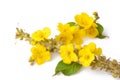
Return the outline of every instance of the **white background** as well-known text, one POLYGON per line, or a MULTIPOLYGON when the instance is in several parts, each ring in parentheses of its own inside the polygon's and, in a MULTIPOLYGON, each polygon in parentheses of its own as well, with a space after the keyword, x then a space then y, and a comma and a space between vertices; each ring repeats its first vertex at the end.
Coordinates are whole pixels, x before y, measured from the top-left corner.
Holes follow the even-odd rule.
POLYGON ((120 61, 120 8, 119 10, 120 5, 120 1, 118 0, 0 0, 0 80, 119 80, 112 77, 110 74, 103 71, 95 70, 94 71, 89 68, 84 68, 79 72, 76 74, 69 77, 65 76, 61 74, 53 77, 55 67, 60 59, 60 57, 56 54, 53 55, 53 59, 51 61, 39 66, 38 65, 30 66, 28 62, 28 59, 31 54, 30 51, 31 46, 26 42, 24 41, 15 40, 15 37, 16 27, 22 28, 23 29, 27 32, 31 33, 38 29, 41 29, 46 26, 50 27, 52 30, 52 38, 56 33, 57 35, 57 22, 61 22, 65 23, 70 21, 74 21, 74 15, 75 15, 82 12, 86 12, 92 16, 92 12, 97 11, 101 17, 99 21, 104 27, 104 34, 108 35, 110 37, 102 40, 98 39, 95 39, 85 40, 85 44, 92 41, 96 43, 98 47, 102 47, 103 49, 103 54, 114 59, 118 59, 116 60, 120 61))

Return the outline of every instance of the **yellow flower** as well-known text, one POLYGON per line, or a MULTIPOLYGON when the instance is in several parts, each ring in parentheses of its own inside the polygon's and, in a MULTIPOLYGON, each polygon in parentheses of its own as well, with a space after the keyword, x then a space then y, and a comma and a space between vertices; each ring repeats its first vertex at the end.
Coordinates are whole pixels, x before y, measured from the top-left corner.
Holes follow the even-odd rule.
POLYGON ((51 33, 50 28, 46 27, 44 27, 42 31, 43 31, 45 39, 47 39, 51 33))
POLYGON ((71 28, 72 30, 71 29, 73 37, 72 42, 80 45, 81 43, 82 45, 82 40, 85 36, 85 31, 84 30, 80 30, 80 29, 76 27, 73 27, 71 28))
MULTIPOLYGON (((96 48, 96 44, 92 42, 88 43, 90 44, 84 46, 83 48, 85 49, 85 48, 90 50, 92 54, 93 53, 95 55, 100 56, 102 53, 102 49, 100 48, 96 48)), ((81 49, 81 51, 82 51, 82 50, 81 49)))
POLYGON ((67 44, 70 43, 73 38, 72 34, 71 33, 67 31, 68 32, 63 32, 57 36, 56 35, 56 39, 55 37, 56 41, 59 41, 63 43, 63 44, 67 44))
POLYGON ((31 58, 33 60, 35 60, 38 65, 43 64, 45 62, 50 60, 51 56, 49 51, 47 51, 45 47, 39 44, 35 44, 37 45, 31 48, 32 55, 31 58))
POLYGON ((74 49, 73 44, 68 44, 66 45, 62 45, 60 48, 60 55, 63 60, 64 63, 69 64, 72 62, 77 62, 78 61, 78 57, 74 51, 74 49))
POLYGON ((79 62, 84 66, 86 66, 84 67, 90 66, 90 65, 95 58, 95 55, 99 56, 100 54, 101 56, 102 50, 101 48, 96 48, 96 44, 92 42, 87 45, 84 45, 84 47, 80 49, 78 54, 79 58, 79 62))
POLYGON ((94 52, 96 48, 96 44, 92 42, 91 42, 86 46, 91 50, 89 51, 94 52))
POLYGON ((81 46, 79 45, 77 45, 75 46, 77 50, 80 50, 81 48, 81 46))
POLYGON ((58 25, 58 29, 60 32, 64 32, 69 31, 70 27, 70 25, 69 24, 65 24, 59 23, 58 25))
POLYGON ((92 52, 88 49, 84 48, 80 50, 79 53, 79 62, 85 67, 91 66, 90 65, 94 59, 95 57, 93 53, 90 53, 92 52))
POLYGON ((79 14, 75 16, 75 20, 79 25, 85 29, 86 29, 90 28, 92 24, 94 21, 94 19, 87 14, 86 13, 82 13, 80 14, 79 14))
POLYGON ((96 48, 94 52, 95 55, 100 56, 102 53, 102 49, 100 48, 96 48))
POLYGON ((42 29, 44 30, 38 30, 32 34, 32 39, 36 41, 40 41, 46 39, 47 39, 50 34, 51 33, 49 28, 45 27, 45 28, 42 29))
POLYGON ((98 26, 94 23, 93 23, 91 27, 87 29, 86 30, 86 36, 90 37, 91 38, 95 38, 99 33, 96 27, 98 26))

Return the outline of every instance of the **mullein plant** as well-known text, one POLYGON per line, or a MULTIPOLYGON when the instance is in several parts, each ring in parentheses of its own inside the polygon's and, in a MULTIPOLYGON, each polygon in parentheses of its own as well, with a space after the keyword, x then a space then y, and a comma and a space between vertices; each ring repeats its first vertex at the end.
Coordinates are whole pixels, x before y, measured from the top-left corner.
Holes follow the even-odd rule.
POLYGON ((16 33, 16 39, 24 40, 29 42, 32 47, 30 50, 31 51, 31 55, 29 59, 30 64, 33 65, 36 63, 39 65, 41 65, 48 61, 50 61, 52 57, 51 56, 52 54, 50 53, 59 53, 60 57, 61 57, 61 61, 59 61, 55 69, 55 74, 53 75, 57 75, 58 73, 62 73, 67 76, 69 76, 76 73, 83 67, 91 67, 91 69, 98 69, 106 71, 111 73, 115 78, 120 77, 120 63, 116 60, 115 59, 111 60, 110 58, 107 59, 106 57, 102 55, 102 49, 93 42, 88 43, 90 44, 82 45, 84 41, 83 40, 85 37, 94 38, 104 39, 107 36, 103 35, 103 30, 104 30, 103 26, 99 23, 97 21, 99 18, 99 16, 97 12, 95 12, 93 13, 94 17, 89 16, 87 13, 83 12, 80 14, 78 14, 74 16, 75 21, 73 22, 69 22, 64 24, 60 22, 57 27, 57 28, 60 33, 53 38, 49 38, 51 32, 50 28, 46 27, 45 27, 41 30, 37 30, 31 34, 24 32, 22 29, 16 28, 17 32, 16 33))

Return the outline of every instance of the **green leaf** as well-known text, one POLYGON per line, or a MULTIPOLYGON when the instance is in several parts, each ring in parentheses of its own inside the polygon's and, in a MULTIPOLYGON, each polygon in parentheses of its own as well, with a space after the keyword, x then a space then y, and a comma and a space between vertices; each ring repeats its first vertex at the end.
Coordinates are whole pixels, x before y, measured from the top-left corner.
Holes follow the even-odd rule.
POLYGON ((97 24, 98 27, 97 28, 99 33, 102 34, 102 33, 104 29, 102 25, 98 23, 97 24))
POLYGON ((107 36, 103 35, 103 33, 104 29, 102 25, 98 23, 96 23, 98 27, 97 28, 97 29, 99 33, 100 34, 96 37, 102 39, 103 39, 107 36))
POLYGON ((82 65, 75 62, 73 62, 70 64, 66 64, 62 61, 60 61, 57 65, 56 69, 55 70, 55 75, 60 72, 67 76, 69 76, 78 72, 82 67, 82 65))
POLYGON ((82 65, 74 62, 72 63, 70 63, 72 64, 67 67, 69 68, 67 68, 61 72, 64 73, 62 74, 69 76, 73 74, 77 73, 82 66, 82 65))
POLYGON ((55 74, 56 74, 66 69, 68 65, 68 64, 63 63, 62 59, 57 65, 55 70, 55 74))
POLYGON ((97 36, 98 38, 103 39, 107 37, 108 36, 101 35, 101 34, 97 36))
POLYGON ((69 26, 75 26, 77 24, 74 22, 70 22, 66 23, 71 25, 69 26))

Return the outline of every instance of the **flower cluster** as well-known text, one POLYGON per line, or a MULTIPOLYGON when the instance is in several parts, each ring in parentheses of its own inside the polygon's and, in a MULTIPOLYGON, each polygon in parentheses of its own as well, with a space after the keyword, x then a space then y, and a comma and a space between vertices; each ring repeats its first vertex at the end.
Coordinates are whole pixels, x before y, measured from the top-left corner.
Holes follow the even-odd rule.
POLYGON ((49 51, 47 51, 45 47, 43 45, 37 44, 31 48, 32 56, 31 56, 29 61, 30 61, 32 65, 34 62, 35 60, 38 65, 42 64, 46 61, 50 60, 51 56, 49 51))
POLYGON ((74 45, 74 43, 79 45, 82 44, 83 39, 82 41, 82 39, 87 36, 91 38, 95 38, 95 37, 99 36, 99 32, 97 28, 98 26, 94 19, 94 18, 91 17, 85 13, 81 13, 81 14, 75 16, 75 22, 70 22, 66 24, 59 23, 58 26, 58 30, 61 32, 58 36, 57 34, 56 40, 59 41, 60 41, 64 44, 73 43, 74 45))
POLYGON ((91 62, 95 59, 95 56, 97 56, 101 55, 102 51, 102 49, 100 48, 96 48, 96 44, 92 42, 90 43, 89 44, 84 46, 79 52, 79 55, 80 59, 79 60, 83 66, 90 66, 91 62))
MULTIPOLYGON (((103 30, 104 30, 103 26, 99 23, 98 24, 97 19, 99 19, 98 13, 96 12, 93 13, 94 17, 89 16, 88 14, 83 12, 83 13, 75 15, 74 18, 75 19, 73 22, 69 22, 64 24, 60 22, 59 24, 58 22, 57 28, 60 33, 53 38, 49 38, 51 31, 48 27, 43 28, 42 30, 38 30, 34 32, 31 34, 29 34, 25 32, 21 29, 17 28, 16 36, 16 40, 17 39, 23 40, 24 39, 30 43, 32 47, 31 50, 32 55, 30 56, 29 61, 31 64, 32 66, 35 62, 36 63, 39 65, 40 65, 51 59, 51 53, 55 53, 53 52, 59 53, 60 56, 62 60, 57 64, 55 71, 55 75, 60 72, 64 74, 65 75, 71 75, 75 73, 80 69, 83 67, 87 67, 91 66, 93 68, 99 67, 98 64, 99 66, 98 62, 100 62, 100 60, 97 60, 97 58, 102 57, 102 50, 99 46, 98 48, 94 42, 91 42, 88 44, 83 45, 84 39, 85 37, 92 38, 97 38, 102 39, 106 37, 106 36, 103 35, 103 30)), ((117 74, 117 78, 120 74, 120 72, 119 71, 115 72, 117 68, 113 68, 116 69, 111 71, 116 74, 117 74)), ((113 61, 109 61, 109 64, 113 63, 111 62, 113 61)), ((101 60, 101 63, 105 63, 106 62, 102 62, 101 60)), ((104 64, 107 65, 107 64, 108 63, 104 64)), ((119 62, 118 65, 119 67, 119 62)), ((112 69, 111 66, 110 68, 112 69)), ((103 66, 102 68, 104 68, 103 66)))
POLYGON ((91 17, 85 13, 80 13, 82 14, 79 14, 75 16, 75 20, 77 23, 77 25, 78 23, 80 27, 85 30, 87 36, 91 38, 95 38, 98 34, 99 36, 99 33, 96 27, 97 27, 97 24, 93 21, 95 21, 94 18, 91 17))
POLYGON ((30 58, 29 63, 30 61, 32 65, 35 61, 38 65, 45 63, 43 62, 49 61, 51 57, 50 53, 46 48, 46 47, 36 42, 43 41, 48 38, 48 37, 50 34, 50 29, 46 27, 44 28, 42 29, 44 30, 37 30, 36 32, 32 33, 32 37, 30 38, 32 38, 31 43, 33 46, 31 49, 32 55, 30 58))
POLYGON ((101 55, 102 51, 102 49, 100 48, 96 48, 96 44, 92 42, 87 45, 84 45, 84 46, 77 50, 77 52, 74 51, 75 48, 73 44, 62 45, 60 48, 60 55, 63 60, 63 62, 67 64, 71 64, 71 62, 77 62, 81 64, 86 67, 89 66, 90 66, 91 62, 95 59, 95 56, 97 56, 101 55))
POLYGON ((60 34, 56 36, 55 40, 56 38, 56 41, 62 42, 62 44, 66 44, 73 43, 74 45, 74 43, 79 45, 82 44, 82 40, 84 36, 85 38, 85 31, 78 28, 80 27, 76 26, 72 26, 69 24, 68 23, 66 24, 59 23, 58 25, 58 29, 60 32, 60 34), (69 36, 68 37, 68 35, 69 35, 69 36))

